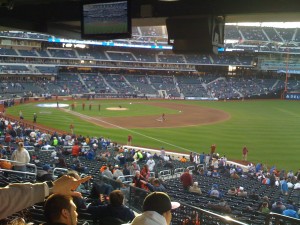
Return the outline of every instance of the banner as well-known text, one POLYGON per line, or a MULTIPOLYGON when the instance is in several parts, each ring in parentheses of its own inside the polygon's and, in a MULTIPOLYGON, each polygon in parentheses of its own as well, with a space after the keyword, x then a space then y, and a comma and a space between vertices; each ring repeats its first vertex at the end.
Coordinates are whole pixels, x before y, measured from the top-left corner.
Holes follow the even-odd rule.
POLYGON ((287 93, 286 92, 285 99, 290 100, 300 100, 300 93, 287 93))

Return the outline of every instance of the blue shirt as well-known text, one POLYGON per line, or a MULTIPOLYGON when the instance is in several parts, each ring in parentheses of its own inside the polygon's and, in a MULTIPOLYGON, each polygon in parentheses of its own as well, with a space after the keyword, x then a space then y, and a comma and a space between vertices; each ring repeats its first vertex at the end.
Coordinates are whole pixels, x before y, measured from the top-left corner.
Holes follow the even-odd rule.
POLYGON ((285 209, 287 210, 284 210, 282 214, 286 216, 292 217, 295 218, 299 218, 299 217, 298 213, 294 210, 290 209, 285 209))

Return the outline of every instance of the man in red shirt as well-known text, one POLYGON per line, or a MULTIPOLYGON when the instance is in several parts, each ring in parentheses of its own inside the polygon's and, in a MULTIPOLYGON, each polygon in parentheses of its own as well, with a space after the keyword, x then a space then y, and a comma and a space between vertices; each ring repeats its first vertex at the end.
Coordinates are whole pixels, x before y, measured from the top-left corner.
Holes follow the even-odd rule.
POLYGON ((244 146, 242 151, 243 157, 243 161, 247 161, 248 150, 246 146, 244 146))
POLYGON ((78 143, 74 143, 76 144, 72 147, 72 156, 78 156, 80 152, 80 145, 79 147, 78 143))
POLYGON ((127 145, 132 145, 132 136, 130 135, 128 135, 127 145))
POLYGON ((185 172, 181 175, 180 180, 183 186, 184 191, 185 190, 189 190, 189 187, 192 186, 193 182, 192 176, 189 172, 189 169, 185 169, 185 172))
POLYGON ((7 132, 5 135, 5 142, 7 146, 10 146, 10 144, 12 140, 11 135, 7 132))

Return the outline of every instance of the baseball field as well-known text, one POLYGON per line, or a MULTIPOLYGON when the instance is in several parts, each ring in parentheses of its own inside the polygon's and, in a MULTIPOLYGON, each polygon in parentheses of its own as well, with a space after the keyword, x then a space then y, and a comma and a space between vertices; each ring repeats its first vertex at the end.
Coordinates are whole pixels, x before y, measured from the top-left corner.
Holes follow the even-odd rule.
POLYGON ((7 109, 6 113, 16 116, 22 111, 25 121, 32 122, 34 112, 38 114, 37 124, 68 132, 70 124, 74 125, 74 133, 92 136, 103 136, 119 143, 126 144, 128 135, 133 136, 133 145, 159 149, 163 147, 168 150, 187 153, 191 151, 198 152, 209 152, 211 144, 216 144, 218 153, 225 155, 230 159, 237 160, 242 160, 242 149, 245 144, 249 151, 248 160, 255 163, 260 162, 271 166, 276 165, 278 169, 295 170, 300 169, 300 131, 300 106, 299 102, 279 100, 208 102, 204 101, 162 100, 122 100, 60 100, 58 109, 56 102, 47 101, 48 107, 41 107, 45 102, 36 102, 18 105, 7 109), (165 122, 160 118, 165 113, 165 122), (84 111, 82 105, 83 101, 85 104, 84 111), (75 105, 72 111, 71 104, 75 105), (67 104, 64 108, 62 104, 67 104))

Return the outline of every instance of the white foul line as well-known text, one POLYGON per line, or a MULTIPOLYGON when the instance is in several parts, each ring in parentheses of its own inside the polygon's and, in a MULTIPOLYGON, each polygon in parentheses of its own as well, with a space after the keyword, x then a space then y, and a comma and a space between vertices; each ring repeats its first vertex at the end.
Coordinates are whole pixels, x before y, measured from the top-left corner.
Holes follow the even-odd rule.
POLYGON ((175 145, 164 141, 147 135, 131 130, 124 127, 119 126, 97 118, 92 117, 76 112, 66 109, 62 109, 61 107, 62 110, 67 111, 67 112, 77 116, 91 120, 95 120, 109 125, 114 127, 128 131, 131 133, 133 133, 147 138, 150 139, 157 141, 161 143, 181 149, 185 151, 189 151, 190 152, 191 150, 175 145))

